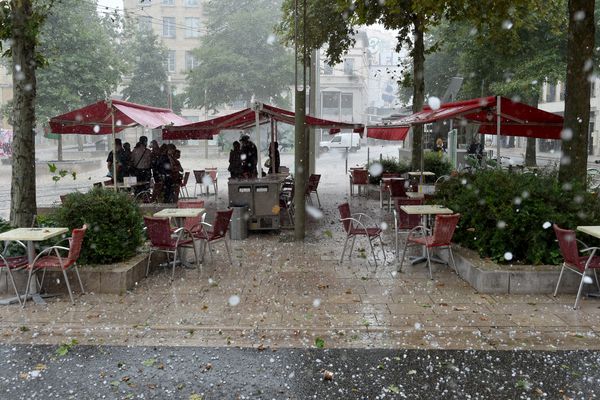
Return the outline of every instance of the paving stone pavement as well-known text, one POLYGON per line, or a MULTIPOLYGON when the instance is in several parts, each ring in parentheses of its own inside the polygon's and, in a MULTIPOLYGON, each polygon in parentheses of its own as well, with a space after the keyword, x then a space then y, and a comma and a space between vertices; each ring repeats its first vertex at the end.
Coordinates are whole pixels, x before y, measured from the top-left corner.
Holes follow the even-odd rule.
MULTIPOLYGON (((24 310, 14 305, 0 308, 0 340, 4 343, 60 344, 75 339, 82 344, 202 346, 281 347, 314 347, 316 338, 322 338, 329 348, 480 349, 486 350, 499 349, 600 349, 600 299, 583 299, 580 310, 571 310, 575 295, 480 295, 445 265, 435 265, 434 280, 429 279, 425 265, 405 266, 403 273, 397 273, 393 250, 391 214, 381 209, 377 198, 348 198, 348 184, 342 170, 323 175, 319 191, 323 207, 323 217, 309 222, 307 240, 303 243, 292 242, 293 232, 251 234, 246 241, 232 241, 234 267, 229 265, 220 245, 213 261, 207 260, 201 271, 177 269, 175 282, 169 282, 169 271, 160 271, 138 283, 135 289, 122 296, 90 293, 77 297, 74 307, 68 301, 68 296, 49 299, 47 307, 29 303, 24 310), (384 238, 387 263, 375 267, 366 243, 358 241, 352 259, 339 263, 344 238, 337 212, 337 204, 350 200, 352 210, 368 212, 388 225, 384 238)), ((376 252, 382 260, 381 246, 376 245, 376 252)))

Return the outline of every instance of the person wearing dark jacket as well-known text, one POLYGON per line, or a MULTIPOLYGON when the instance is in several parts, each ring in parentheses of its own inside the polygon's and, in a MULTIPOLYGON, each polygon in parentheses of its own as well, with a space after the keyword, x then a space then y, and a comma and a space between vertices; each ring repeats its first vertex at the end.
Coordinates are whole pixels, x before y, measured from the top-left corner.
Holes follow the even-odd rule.
POLYGON ((242 177, 243 168, 242 165, 242 155, 240 143, 237 141, 233 141, 233 147, 230 152, 229 157, 229 164, 228 171, 230 172, 231 178, 238 179, 242 177))
POLYGON ((275 173, 279 173, 280 165, 280 154, 278 148, 278 142, 272 142, 269 147, 269 156, 268 163, 267 167, 269 168, 268 173, 270 174, 274 172, 275 173), (274 163, 274 167, 273 169, 273 165, 274 163))
POLYGON ((247 135, 243 135, 241 139, 242 166, 243 176, 250 178, 257 178, 257 167, 258 153, 256 145, 251 141, 247 135))

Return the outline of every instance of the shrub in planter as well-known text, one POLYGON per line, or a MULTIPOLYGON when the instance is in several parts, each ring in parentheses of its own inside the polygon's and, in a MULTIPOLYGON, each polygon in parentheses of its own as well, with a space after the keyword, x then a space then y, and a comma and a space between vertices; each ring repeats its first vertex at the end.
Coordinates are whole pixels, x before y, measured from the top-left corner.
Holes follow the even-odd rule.
POLYGON ((88 228, 80 257, 81 263, 102 264, 122 261, 135 255, 136 249, 143 243, 143 219, 137 204, 127 194, 101 188, 96 188, 86 193, 73 193, 67 196, 64 202, 53 217, 59 225, 73 229, 87 224, 88 228))
POLYGON ((499 263, 557 264, 562 261, 551 224, 556 223, 561 227, 575 229, 577 225, 600 225, 600 199, 595 195, 579 188, 564 190, 557 180, 555 171, 548 171, 537 174, 520 174, 499 170, 483 170, 473 174, 465 174, 454 177, 440 185, 435 199, 437 203, 443 204, 462 215, 453 240, 464 246, 475 250, 483 257, 488 257, 499 263))
MULTIPOLYGON (((383 173, 392 173, 403 174, 410 171, 410 164, 398 160, 394 158, 385 158, 381 160, 374 160, 365 166, 368 170, 373 164, 381 164, 383 168, 383 173)), ((371 184, 378 185, 380 182, 382 175, 376 176, 371 176, 370 174, 369 181, 371 184)))
POLYGON ((424 159, 424 170, 427 171, 433 172, 437 178, 444 175, 450 175, 452 169, 452 165, 449 160, 445 154, 441 154, 434 152, 426 152, 424 159))

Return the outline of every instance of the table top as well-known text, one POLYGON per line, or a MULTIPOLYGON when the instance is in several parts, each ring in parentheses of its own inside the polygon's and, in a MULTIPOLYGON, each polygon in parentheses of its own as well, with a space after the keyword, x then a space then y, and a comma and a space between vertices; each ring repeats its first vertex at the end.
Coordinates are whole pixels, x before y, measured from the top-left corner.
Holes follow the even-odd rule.
POLYGON ((421 176, 419 175, 428 176, 432 176, 436 175, 432 172, 428 171, 422 171, 424 172, 418 171, 412 171, 408 172, 408 175, 413 176, 421 176))
POLYGON ((69 229, 65 227, 61 227, 55 228, 46 227, 44 228, 18 228, 10 230, 0 234, 0 240, 5 240, 36 241, 43 241, 51 238, 57 236, 67 233, 69 229))
POLYGON ((439 205, 401 205, 401 210, 408 214, 412 215, 416 214, 421 215, 428 214, 426 215, 443 214, 452 214, 453 212, 452 210, 446 207, 439 205))
POLYGON ((578 225, 577 230, 600 239, 600 226, 579 226, 578 225))
POLYGON ((205 208, 167 208, 155 213, 153 217, 172 217, 179 218, 192 217, 196 217, 200 215, 205 213, 205 208))

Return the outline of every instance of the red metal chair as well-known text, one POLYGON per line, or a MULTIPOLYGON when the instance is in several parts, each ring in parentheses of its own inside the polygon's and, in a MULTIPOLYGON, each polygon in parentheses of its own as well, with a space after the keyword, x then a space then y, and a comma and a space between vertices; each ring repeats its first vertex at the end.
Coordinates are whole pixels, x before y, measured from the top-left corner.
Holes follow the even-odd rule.
POLYGON ((227 232, 233 211, 233 209, 229 209, 224 211, 217 211, 213 226, 203 221, 202 223, 206 228, 200 233, 200 237, 204 242, 202 254, 202 259, 204 259, 205 248, 207 245, 212 261, 213 257, 213 250, 211 244, 216 242, 223 241, 226 249, 231 266, 233 267, 233 263, 227 239, 227 232))
POLYGON ((311 194, 315 192, 318 202, 319 208, 321 208, 321 205, 317 189, 320 181, 321 175, 319 174, 311 174, 308 181, 306 186, 306 190, 305 194, 309 201, 311 205, 313 204, 311 194))
MULTIPOLYGON (((20 305, 22 304, 20 294, 16 286, 12 272, 13 271, 21 270, 27 268, 28 264, 28 258, 26 255, 20 256, 10 256, 6 255, 7 246, 5 248, 4 254, 0 254, 0 276, 2 273, 2 271, 6 271, 6 289, 8 292, 8 279, 10 278, 11 283, 17 299, 20 305)), ((26 252, 27 249, 26 246, 22 243, 16 240, 16 243, 20 244, 26 252)))
POLYGON ((350 191, 351 197, 354 193, 354 186, 358 186, 358 195, 360 195, 361 187, 365 187, 365 193, 368 194, 368 171, 365 169, 351 169, 350 178, 350 191))
MULTIPOLYGON (((169 262, 169 255, 173 254, 171 281, 174 277, 175 267, 177 263, 177 258, 179 249, 189 247, 193 248, 196 265, 198 267, 198 259, 193 237, 189 230, 183 227, 172 231, 169 223, 169 219, 165 218, 144 217, 144 222, 147 229, 147 234, 151 244, 150 252, 147 263, 146 276, 148 276, 151 257, 154 252, 164 252, 167 256, 167 262, 169 262)), ((200 275, 200 268, 197 269, 200 275)))
POLYGON ((461 214, 452 214, 448 215, 436 215, 435 224, 432 235, 430 230, 423 226, 417 226, 410 230, 406 241, 401 261, 397 270, 401 272, 402 266, 406 253, 408 247, 419 246, 424 246, 426 252, 428 268, 429 268, 430 279, 433 279, 432 274, 430 249, 436 248, 441 249, 443 248, 448 249, 454 270, 457 271, 455 262, 451 246, 451 241, 459 219, 461 214))
MULTIPOLYGON (((59 269, 62 271, 72 304, 74 304, 74 299, 69 280, 67 274, 67 270, 73 266, 80 285, 82 293, 86 294, 77 267, 77 261, 79 257, 87 227, 85 224, 82 228, 77 229, 73 229, 71 238, 69 238, 70 247, 65 247, 56 245, 44 249, 36 256, 32 264, 27 267, 29 271, 24 299, 28 298, 31 279, 33 273, 43 269, 42 278, 40 284, 40 288, 42 287, 46 271, 50 269, 59 269), (60 251, 68 251, 67 257, 61 256, 60 251)), ((26 301, 24 301, 22 306, 25 307, 26 301)))
MULTIPOLYGON (((200 215, 196 217, 189 217, 185 218, 183 227, 190 231, 193 236, 197 239, 202 239, 199 235, 202 230, 202 222, 204 218, 204 215, 200 215)), ((205 203, 204 200, 180 200, 177 204, 177 208, 204 208, 205 203)))
POLYGON ((349 260, 351 257, 355 241, 357 236, 365 236, 368 240, 374 260, 376 269, 377 267, 377 260, 372 242, 374 239, 379 238, 385 262, 386 258, 383 242, 381 238, 382 230, 380 227, 368 227, 363 223, 362 219, 368 219, 371 224, 375 223, 368 215, 361 213, 356 213, 352 214, 348 203, 343 203, 337 207, 341 216, 340 220, 343 224, 344 229, 346 233, 346 238, 340 260, 340 265, 343 261, 348 241, 352 237, 352 242, 349 254, 349 260))
POLYGON ((389 181, 387 188, 388 196, 388 212, 391 207, 391 203, 392 199, 399 198, 403 198, 407 197, 406 190, 406 179, 394 179, 389 181))
POLYGON ((189 197, 189 193, 187 188, 187 184, 189 179, 190 173, 189 171, 186 171, 184 174, 182 181, 179 187, 180 193, 180 197, 184 197, 184 195, 185 193, 185 197, 189 197))
POLYGON ((396 261, 398 261, 399 239, 400 231, 410 230, 420 225, 421 221, 421 216, 416 214, 410 215, 404 212, 400 207, 404 205, 423 205, 423 199, 399 198, 395 202, 395 208, 393 209, 395 234, 395 247, 396 261))
POLYGON ((197 186, 200 185, 201 191, 202 194, 203 190, 203 180, 206 173, 205 170, 193 170, 194 178, 195 176, 194 196, 196 196, 197 186))
POLYGON ((555 223, 553 227, 559 243, 560 251, 564 260, 554 294, 556 297, 565 268, 566 268, 578 274, 582 277, 573 309, 577 308, 586 275, 588 271, 593 271, 597 286, 600 291, 600 283, 598 280, 597 270, 600 269, 600 256, 595 255, 599 247, 589 247, 584 243, 576 239, 575 231, 560 228, 555 223), (590 252, 589 256, 580 256, 579 252, 590 252), (578 242, 585 247, 581 250, 578 249, 578 242))

